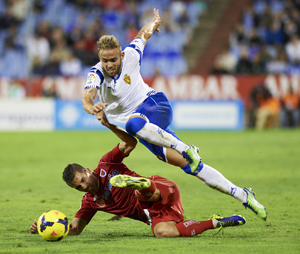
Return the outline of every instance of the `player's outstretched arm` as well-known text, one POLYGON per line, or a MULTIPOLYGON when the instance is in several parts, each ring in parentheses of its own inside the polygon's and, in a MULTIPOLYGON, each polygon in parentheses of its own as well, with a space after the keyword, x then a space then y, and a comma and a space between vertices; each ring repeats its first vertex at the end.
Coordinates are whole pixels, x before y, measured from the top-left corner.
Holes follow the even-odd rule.
POLYGON ((118 137, 123 141, 119 144, 119 148, 124 155, 127 156, 130 154, 130 153, 135 147, 137 143, 137 141, 134 137, 127 133, 124 129, 109 122, 104 111, 100 111, 100 112, 96 114, 96 118, 105 126, 109 129, 118 137))
POLYGON ((92 87, 92 88, 85 89, 84 94, 82 101, 82 104, 84 109, 87 113, 95 115, 97 113, 103 110, 107 105, 107 103, 103 103, 99 102, 94 104, 97 94, 97 88, 92 87))
POLYGON ((144 44, 145 46, 147 41, 150 37, 151 37, 154 31, 160 32, 159 25, 160 27, 161 21, 159 14, 159 10, 154 8, 153 10, 154 14, 153 20, 142 27, 142 28, 137 35, 136 38, 140 38, 143 40, 144 44))
POLYGON ((88 222, 85 220, 78 218, 74 218, 71 224, 70 225, 69 231, 68 235, 79 235, 83 230, 87 224, 88 222))

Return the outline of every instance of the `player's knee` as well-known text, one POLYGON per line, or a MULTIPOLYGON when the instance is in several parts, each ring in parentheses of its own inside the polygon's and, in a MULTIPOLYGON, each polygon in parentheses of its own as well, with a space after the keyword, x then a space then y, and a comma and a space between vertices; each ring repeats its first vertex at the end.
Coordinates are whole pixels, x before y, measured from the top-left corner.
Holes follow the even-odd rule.
POLYGON ((142 129, 146 123, 146 120, 140 117, 134 117, 127 122, 125 127, 127 132, 131 135, 133 136, 137 135, 135 134, 142 129))
POLYGON ((169 224, 165 222, 160 222, 162 223, 157 224, 154 229, 154 235, 159 238, 170 237, 174 237, 179 236, 179 233, 175 225, 169 225, 169 224))
POLYGON ((168 234, 168 231, 164 230, 165 229, 161 229, 155 232, 155 236, 159 238, 170 237, 168 234))

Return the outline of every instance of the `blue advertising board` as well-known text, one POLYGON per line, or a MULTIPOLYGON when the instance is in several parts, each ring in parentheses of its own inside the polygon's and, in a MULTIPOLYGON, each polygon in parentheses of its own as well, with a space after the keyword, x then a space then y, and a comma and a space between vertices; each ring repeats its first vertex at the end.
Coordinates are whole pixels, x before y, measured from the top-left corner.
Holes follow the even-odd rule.
POLYGON ((240 130, 244 129, 244 106, 242 101, 172 101, 173 115, 173 120, 171 128, 175 130, 240 130))
POLYGON ((83 109, 81 101, 70 101, 56 100, 55 107, 55 129, 58 130, 107 130, 107 128, 102 125, 96 118, 94 115, 89 114, 83 109))
MULTIPOLYGON (((244 109, 242 101, 172 101, 173 115, 173 121, 170 127, 174 130, 242 130, 244 127, 244 109)), ((107 128, 101 125, 94 115, 87 114, 82 107, 82 101, 56 100, 55 107, 55 130, 107 130, 107 128)), ((124 128, 124 124, 120 124, 109 120, 113 123, 123 128, 124 128)))

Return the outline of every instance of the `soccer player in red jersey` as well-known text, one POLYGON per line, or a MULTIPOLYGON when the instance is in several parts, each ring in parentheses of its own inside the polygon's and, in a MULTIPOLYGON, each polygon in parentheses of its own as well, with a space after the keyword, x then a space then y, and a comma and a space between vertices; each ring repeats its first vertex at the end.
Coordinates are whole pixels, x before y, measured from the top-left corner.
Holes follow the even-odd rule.
MULTIPOLYGON (((69 235, 79 235, 98 211, 102 211, 114 214, 119 216, 126 217, 141 221, 150 225, 153 233, 157 237, 174 237, 178 236, 185 237, 199 234, 209 229, 220 228, 231 226, 236 226, 245 224, 245 219, 241 216, 222 217, 214 215, 207 221, 184 220, 183 216, 184 212, 181 200, 179 188, 173 181, 159 176, 142 177, 130 169, 122 162, 136 146, 137 140, 119 127, 112 124, 107 120, 105 113, 102 111, 95 116, 122 140, 113 150, 105 154, 100 160, 96 169, 92 173, 89 168, 85 168, 78 164, 69 164, 65 169, 63 173, 63 179, 69 186, 85 193, 82 200, 81 206, 70 225, 69 235)), ((29 233, 37 233, 37 222, 36 219, 29 229, 29 233)))

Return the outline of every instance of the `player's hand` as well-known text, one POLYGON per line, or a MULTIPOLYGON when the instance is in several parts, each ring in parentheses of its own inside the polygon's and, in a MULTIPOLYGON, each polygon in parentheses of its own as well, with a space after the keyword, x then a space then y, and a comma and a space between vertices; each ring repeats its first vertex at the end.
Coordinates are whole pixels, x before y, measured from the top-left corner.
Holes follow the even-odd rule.
POLYGON ((109 122, 105 113, 102 109, 100 112, 96 113, 96 118, 100 121, 102 125, 107 126, 109 125, 109 122))
POLYGON ((98 113, 102 111, 108 104, 109 103, 104 103, 98 102, 94 104, 91 108, 91 110, 92 114, 96 115, 98 113))
POLYGON ((34 234, 38 233, 37 225, 37 221, 35 219, 29 230, 30 233, 34 234))
POLYGON ((159 10, 154 8, 153 10, 154 14, 154 16, 152 20, 152 21, 154 24, 154 29, 152 30, 159 32, 160 32, 159 25, 160 27, 161 21, 159 14, 159 10))

